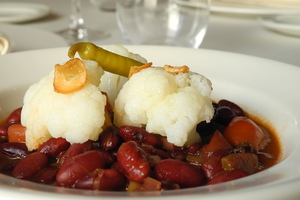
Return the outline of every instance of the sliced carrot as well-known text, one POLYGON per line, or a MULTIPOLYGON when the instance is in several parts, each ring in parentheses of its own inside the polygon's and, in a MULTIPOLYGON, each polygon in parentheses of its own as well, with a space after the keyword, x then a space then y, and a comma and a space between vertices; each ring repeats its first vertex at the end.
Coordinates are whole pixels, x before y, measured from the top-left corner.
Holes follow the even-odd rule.
POLYGON ((254 122, 250 119, 246 117, 235 117, 235 118, 231 120, 230 124, 228 125, 224 131, 224 136, 227 140, 230 143, 235 146, 240 144, 244 142, 249 142, 252 146, 254 149, 259 150, 263 149, 266 143, 267 139, 267 138, 261 128, 254 122))
POLYGON ((25 127, 20 124, 13 124, 8 127, 8 141, 11 142, 21 142, 21 143, 25 142, 25 135, 26 127, 25 127))
POLYGON ((201 154, 204 159, 208 157, 214 153, 215 152, 222 149, 227 150, 232 148, 232 146, 224 137, 218 130, 216 130, 211 138, 210 142, 208 144, 204 145, 201 151, 201 154))
POLYGON ((150 177, 147 177, 141 185, 134 190, 135 191, 160 191, 162 187, 162 183, 159 181, 150 177))

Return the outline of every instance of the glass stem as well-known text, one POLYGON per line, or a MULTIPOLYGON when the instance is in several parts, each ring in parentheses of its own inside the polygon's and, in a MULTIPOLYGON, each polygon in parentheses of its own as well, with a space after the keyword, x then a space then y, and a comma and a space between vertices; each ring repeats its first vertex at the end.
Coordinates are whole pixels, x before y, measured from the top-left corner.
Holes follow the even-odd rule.
POLYGON ((83 40, 87 38, 87 29, 86 31, 84 20, 82 16, 81 7, 81 0, 71 0, 71 18, 70 16, 71 23, 70 21, 69 27, 73 33, 75 37, 80 40, 83 40))

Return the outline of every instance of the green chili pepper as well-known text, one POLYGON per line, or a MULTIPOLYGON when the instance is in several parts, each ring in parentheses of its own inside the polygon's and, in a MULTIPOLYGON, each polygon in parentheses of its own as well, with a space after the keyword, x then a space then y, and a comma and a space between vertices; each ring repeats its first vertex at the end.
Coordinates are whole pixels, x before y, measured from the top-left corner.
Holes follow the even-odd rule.
POLYGON ((92 43, 84 42, 80 42, 82 43, 77 43, 73 45, 69 48, 68 55, 72 59, 76 53, 77 52, 82 59, 89 60, 93 60, 95 61, 106 71, 117 74, 123 76, 128 77, 129 72, 131 67, 134 66, 140 66, 145 64, 127 57, 126 57, 113 53, 95 45, 92 43))

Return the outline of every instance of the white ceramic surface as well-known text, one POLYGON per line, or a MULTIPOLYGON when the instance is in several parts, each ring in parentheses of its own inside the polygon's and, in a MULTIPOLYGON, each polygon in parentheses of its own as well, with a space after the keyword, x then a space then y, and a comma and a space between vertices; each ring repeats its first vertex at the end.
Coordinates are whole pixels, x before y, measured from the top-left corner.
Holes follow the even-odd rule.
MULTIPOLYGON (((260 116, 271 123, 278 133, 283 146, 283 155, 280 163, 262 172, 237 180, 217 185, 163 192, 133 193, 83 191, 42 185, 12 178, 4 175, 0 175, 0 189, 1 199, 10 200, 20 199, 27 200, 66 200, 70 199, 77 200, 81 199, 88 200, 101 199, 105 200, 128 199, 155 199, 172 200, 193 199, 220 200, 226 199, 235 200, 257 200, 261 199, 265 200, 300 199, 300 172, 299 168, 300 162, 300 148, 299 144, 300 138, 300 95, 299 91, 300 79, 300 68, 286 64, 264 59, 242 55, 211 50, 179 48, 158 46, 127 46, 129 50, 142 55, 155 65, 169 64, 178 66, 187 64, 191 69, 204 75, 212 81, 214 89, 212 99, 226 98, 240 105, 245 109, 260 116)), ((1 111, 0 116, 4 116, 22 104, 22 98, 27 87, 31 84, 38 81, 41 77, 49 73, 57 63, 62 63, 68 60, 67 54, 68 48, 49 49, 32 51, 8 54, 0 57, 0 103, 1 111)))
POLYGON ((267 16, 259 18, 259 21, 261 25, 269 29, 283 34, 300 37, 300 14, 298 15, 285 15, 267 16))
POLYGON ((300 10, 295 8, 278 6, 266 6, 259 4, 253 4, 249 3, 249 4, 241 2, 235 1, 236 2, 212 0, 211 7, 211 11, 215 13, 233 14, 246 15, 260 15, 289 14, 293 14, 300 13, 300 10))
POLYGON ((0 32, 2 32, 6 34, 10 39, 11 43, 11 50, 12 52, 29 50, 47 48, 58 47, 62 47, 67 45, 68 44, 65 39, 64 39, 60 36, 56 34, 51 32, 29 27, 15 25, 7 24, 0 24, 0 32))
POLYGON ((0 22, 13 23, 17 23, 30 21, 42 18, 46 16, 50 13, 50 8, 46 5, 33 3, 25 2, 0 2, 0 22))

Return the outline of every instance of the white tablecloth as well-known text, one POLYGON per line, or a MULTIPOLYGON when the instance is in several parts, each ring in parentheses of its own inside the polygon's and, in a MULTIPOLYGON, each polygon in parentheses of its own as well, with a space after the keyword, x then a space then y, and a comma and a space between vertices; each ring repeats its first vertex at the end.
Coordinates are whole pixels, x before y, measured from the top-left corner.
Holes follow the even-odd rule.
MULTIPOLYGON (((264 28, 257 22, 257 16, 236 15, 232 15, 216 13, 212 13, 210 19, 209 27, 201 48, 232 52, 270 59, 291 64, 293 65, 300 66, 300 37, 295 37, 279 34, 264 28)), ((0 2, 33 2, 48 5, 51 9, 51 14, 48 16, 42 19, 30 22, 17 24, 21 26, 32 27, 53 32, 56 32, 65 28, 69 24, 70 4, 70 0, 0 0, 0 2)), ((97 41, 91 41, 100 45, 103 44, 125 44, 116 22, 115 12, 105 12, 101 11, 92 5, 89 0, 82 0, 83 9, 83 14, 87 27, 97 29, 105 30, 111 34, 109 38, 97 41)))

